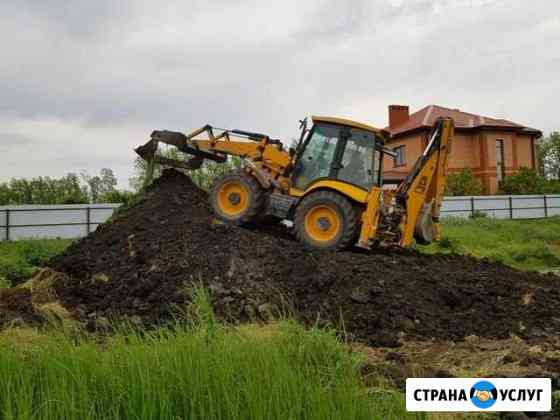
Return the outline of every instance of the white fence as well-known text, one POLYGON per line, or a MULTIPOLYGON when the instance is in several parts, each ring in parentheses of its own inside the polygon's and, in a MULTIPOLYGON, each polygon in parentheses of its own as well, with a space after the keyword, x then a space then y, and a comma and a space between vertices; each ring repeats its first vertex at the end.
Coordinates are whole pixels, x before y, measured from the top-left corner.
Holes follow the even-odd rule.
POLYGON ((520 219, 543 218, 553 216, 560 215, 560 195, 503 195, 499 196, 472 196, 446 197, 442 205, 441 212, 441 217, 469 217, 481 213, 485 213, 488 217, 501 218, 520 219))
MULTIPOLYGON (((0 206, 0 240, 15 240, 29 238, 75 238, 84 236, 93 231, 110 217, 119 204, 93 204, 89 205, 38 205, 16 206, 0 206)), ((441 211, 441 217, 469 217, 480 212, 486 213, 489 217, 518 219, 541 218, 560 215, 560 195, 517 195, 513 196, 489 196, 445 197, 441 211)))
POLYGON ((110 217, 121 204, 86 204, 84 205, 36 205, 14 206, 0 206, 0 240, 15 240, 29 238, 75 238, 85 236, 110 217))

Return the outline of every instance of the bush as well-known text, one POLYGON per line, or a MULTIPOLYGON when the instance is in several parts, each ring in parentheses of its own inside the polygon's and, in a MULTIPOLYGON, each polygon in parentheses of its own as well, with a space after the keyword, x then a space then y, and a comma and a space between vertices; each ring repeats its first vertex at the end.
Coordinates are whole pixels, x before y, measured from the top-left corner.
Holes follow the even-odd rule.
POLYGON ((544 177, 538 174, 536 170, 524 167, 521 167, 518 173, 509 176, 505 178, 500 187, 501 191, 506 194, 543 194, 544 192, 547 181, 544 177))
POLYGON ((560 391, 557 391, 553 393, 552 398, 552 415, 560 417, 560 391))
POLYGON ((545 194, 560 194, 560 180, 547 180, 544 191, 545 194))
POLYGON ((104 194, 100 196, 98 201, 101 203, 121 203, 126 205, 133 200, 136 194, 130 191, 113 190, 104 194))
POLYGON ((461 172, 449 174, 447 178, 446 189, 446 195, 456 196, 479 195, 482 193, 482 185, 478 179, 474 176, 469 168, 464 168, 461 172))

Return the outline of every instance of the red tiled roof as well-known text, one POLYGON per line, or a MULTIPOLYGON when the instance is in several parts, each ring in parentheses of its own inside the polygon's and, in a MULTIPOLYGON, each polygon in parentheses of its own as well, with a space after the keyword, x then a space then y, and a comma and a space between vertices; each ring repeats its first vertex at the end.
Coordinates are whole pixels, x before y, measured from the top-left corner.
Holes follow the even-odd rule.
POLYGON ((462 129, 485 127, 493 127, 502 128, 523 130, 536 133, 537 134, 541 132, 504 119, 497 119, 469 113, 454 109, 447 108, 436 105, 429 105, 410 115, 409 119, 404 123, 397 126, 392 129, 386 126, 386 130, 390 131, 392 136, 397 135, 420 128, 431 128, 439 117, 450 117, 454 120, 456 128, 462 129))

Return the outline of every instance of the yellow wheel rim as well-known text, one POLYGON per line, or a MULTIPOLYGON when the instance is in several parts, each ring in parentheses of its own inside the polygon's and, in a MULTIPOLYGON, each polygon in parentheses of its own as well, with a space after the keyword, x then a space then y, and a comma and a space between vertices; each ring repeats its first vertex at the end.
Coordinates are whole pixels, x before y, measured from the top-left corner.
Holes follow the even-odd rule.
POLYGON ((341 220, 337 212, 331 207, 324 205, 319 205, 312 208, 305 216, 305 229, 310 238, 318 242, 328 242, 334 239, 340 231, 341 225, 341 220))
POLYGON ((247 208, 249 204, 249 190, 244 185, 237 182, 228 182, 219 187, 217 194, 217 203, 221 211, 228 216, 234 217, 243 213, 247 208))

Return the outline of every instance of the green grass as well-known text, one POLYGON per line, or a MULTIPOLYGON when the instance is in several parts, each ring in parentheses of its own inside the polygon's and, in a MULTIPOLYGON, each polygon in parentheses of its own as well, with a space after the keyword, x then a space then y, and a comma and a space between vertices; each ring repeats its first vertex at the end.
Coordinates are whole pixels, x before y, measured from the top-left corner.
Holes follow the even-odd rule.
POLYGON ((469 254, 480 258, 485 257, 520 269, 531 270, 551 270, 556 271, 560 270, 560 217, 552 217, 547 219, 521 220, 501 220, 489 218, 462 219, 456 218, 443 219, 443 239, 438 243, 427 246, 416 246, 421 252, 432 253, 448 253, 469 254))
POLYGON ((87 338, 72 338, 60 331, 47 335, 28 335, 15 331, 4 333, 0 338, 0 419, 292 419, 391 419, 424 418, 406 413, 403 394, 395 392, 370 392, 361 381, 359 371, 360 359, 330 332, 318 329, 306 330, 294 323, 285 321, 273 326, 234 329, 225 327, 214 319, 206 303, 194 322, 184 325, 176 325, 150 332, 125 329, 101 342, 87 338))
POLYGON ((39 265, 53 256, 62 252, 72 241, 60 239, 50 240, 45 239, 43 240, 26 240, 10 242, 0 242, 0 287, 18 283, 32 275, 39 265))

